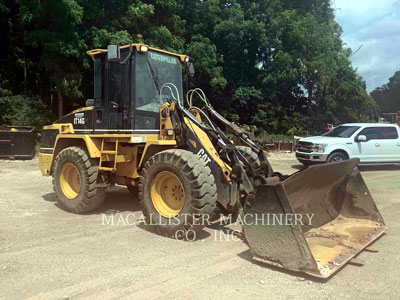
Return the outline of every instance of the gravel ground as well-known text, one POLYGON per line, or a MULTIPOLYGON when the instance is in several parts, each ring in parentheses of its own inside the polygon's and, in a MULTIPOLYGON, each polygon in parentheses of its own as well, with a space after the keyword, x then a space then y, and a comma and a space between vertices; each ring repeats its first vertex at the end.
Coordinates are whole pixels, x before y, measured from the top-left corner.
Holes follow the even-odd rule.
MULTIPOLYGON (((397 299, 399 290, 400 232, 399 210, 400 186, 399 181, 400 169, 395 167, 363 168, 362 174, 390 230, 373 245, 381 251, 377 253, 363 252, 358 256, 366 262, 363 267, 348 265, 327 281, 315 280, 255 262, 251 259, 247 246, 235 235, 221 235, 232 230, 240 231, 240 227, 225 227, 216 225, 206 228, 195 242, 186 242, 161 237, 154 234, 146 227, 133 224, 141 215, 137 200, 130 195, 126 188, 119 187, 109 190, 105 204, 98 211, 83 215, 75 215, 61 210, 55 201, 50 178, 42 177, 37 166, 38 161, 14 161, 0 160, 0 204, 3 208, 0 213, 0 299, 208 299, 267 299, 397 299), (114 215, 114 225, 104 218, 104 214, 114 215)), ((291 153, 271 154, 269 158, 275 170, 290 174, 302 168, 291 153)))

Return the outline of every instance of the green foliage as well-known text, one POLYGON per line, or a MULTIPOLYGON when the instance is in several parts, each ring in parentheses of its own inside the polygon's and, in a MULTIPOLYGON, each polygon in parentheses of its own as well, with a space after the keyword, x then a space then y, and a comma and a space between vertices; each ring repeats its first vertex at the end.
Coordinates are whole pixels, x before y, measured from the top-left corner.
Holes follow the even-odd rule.
POLYGON ((297 112, 290 113, 278 104, 265 103, 259 105, 257 111, 251 120, 251 124, 255 124, 258 128, 258 132, 275 133, 294 136, 295 135, 307 135, 306 125, 308 124, 308 117, 304 115, 297 112))
POLYGON ((46 105, 41 99, 37 98, 32 98, 21 95, 14 96, 4 96, 0 97, 0 125, 4 124, 14 126, 26 126, 39 127, 50 123, 55 120, 55 117, 46 105))
POLYGON ((199 34, 193 36, 190 43, 187 46, 186 53, 193 58, 199 70, 206 74, 200 74, 203 76, 208 75, 210 79, 210 84, 212 88, 225 88, 227 83, 226 79, 222 76, 222 67, 218 66, 218 62, 216 50, 216 46, 212 44, 209 39, 199 34))
MULTIPOLYGON (((39 95, 47 106, 57 101, 51 101, 51 95, 59 94, 59 103, 53 109, 65 102, 66 111, 71 109, 75 103, 83 103, 85 98, 93 98, 91 60, 84 54, 89 49, 105 47, 109 44, 126 44, 132 42, 141 42, 171 51, 188 54, 195 62, 196 74, 191 86, 198 86, 204 90, 215 108, 232 121, 243 124, 256 125, 258 133, 297 135, 320 132, 327 123, 359 122, 373 120, 377 115, 377 107, 374 99, 367 95, 364 83, 350 64, 349 57, 351 51, 343 46, 340 27, 335 21, 331 0, 263 0, 257 1, 233 0, 229 1, 211 0, 182 1, 178 0, 105 0, 99 1, 77 0, 51 0, 43 1, 19 0, 0 0, 0 23, 6 34, 0 36, 0 40, 5 50, 0 59, 0 92, 4 95, 16 94, 39 95)), ((372 94, 383 110, 393 106, 392 99, 397 95, 394 88, 400 80, 398 74, 389 84, 376 90, 372 94)))
POLYGON ((262 133, 257 134, 255 139, 256 139, 257 142, 273 142, 286 141, 290 141, 294 140, 294 136, 292 135, 274 134, 269 134, 265 132, 260 132, 262 133))
POLYGON ((375 100, 379 107, 380 113, 392 113, 400 111, 400 71, 396 71, 393 76, 389 78, 389 82, 377 88, 371 92, 371 95, 375 100))

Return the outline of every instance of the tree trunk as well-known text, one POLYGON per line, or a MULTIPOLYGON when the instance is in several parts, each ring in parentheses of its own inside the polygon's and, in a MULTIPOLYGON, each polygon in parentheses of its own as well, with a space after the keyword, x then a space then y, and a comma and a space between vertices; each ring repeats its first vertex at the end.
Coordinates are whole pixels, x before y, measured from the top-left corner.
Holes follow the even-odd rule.
POLYGON ((62 96, 60 88, 57 87, 58 99, 58 119, 60 119, 63 115, 63 103, 62 96))

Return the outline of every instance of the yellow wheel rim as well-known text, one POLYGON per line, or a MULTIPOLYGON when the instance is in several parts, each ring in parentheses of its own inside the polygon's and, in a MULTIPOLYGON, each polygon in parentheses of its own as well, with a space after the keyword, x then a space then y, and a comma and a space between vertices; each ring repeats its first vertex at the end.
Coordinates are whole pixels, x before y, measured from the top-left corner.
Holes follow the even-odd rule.
POLYGON ((183 185, 179 179, 176 175, 168 171, 164 171, 157 174, 153 181, 151 185, 151 194, 152 202, 155 208, 163 217, 170 218, 180 213, 183 208, 185 200, 185 193, 183 185))
POLYGON ((79 172, 77 168, 74 164, 70 163, 67 163, 63 165, 60 177, 60 184, 64 195, 69 199, 75 199, 78 195, 80 191, 81 187, 80 176, 79 172))

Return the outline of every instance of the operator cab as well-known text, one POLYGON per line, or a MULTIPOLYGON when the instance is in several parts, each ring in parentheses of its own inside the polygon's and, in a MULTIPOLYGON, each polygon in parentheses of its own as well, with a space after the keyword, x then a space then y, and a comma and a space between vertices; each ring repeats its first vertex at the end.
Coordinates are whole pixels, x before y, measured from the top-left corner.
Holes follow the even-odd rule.
POLYGON ((122 47, 114 46, 109 46, 107 50, 99 49, 87 51, 94 61, 94 99, 93 128, 96 133, 116 132, 127 133, 158 133, 160 128, 160 108, 163 102, 174 99, 182 101, 183 97, 182 80, 182 64, 189 62, 189 57, 153 48, 140 44, 134 44, 122 47))

